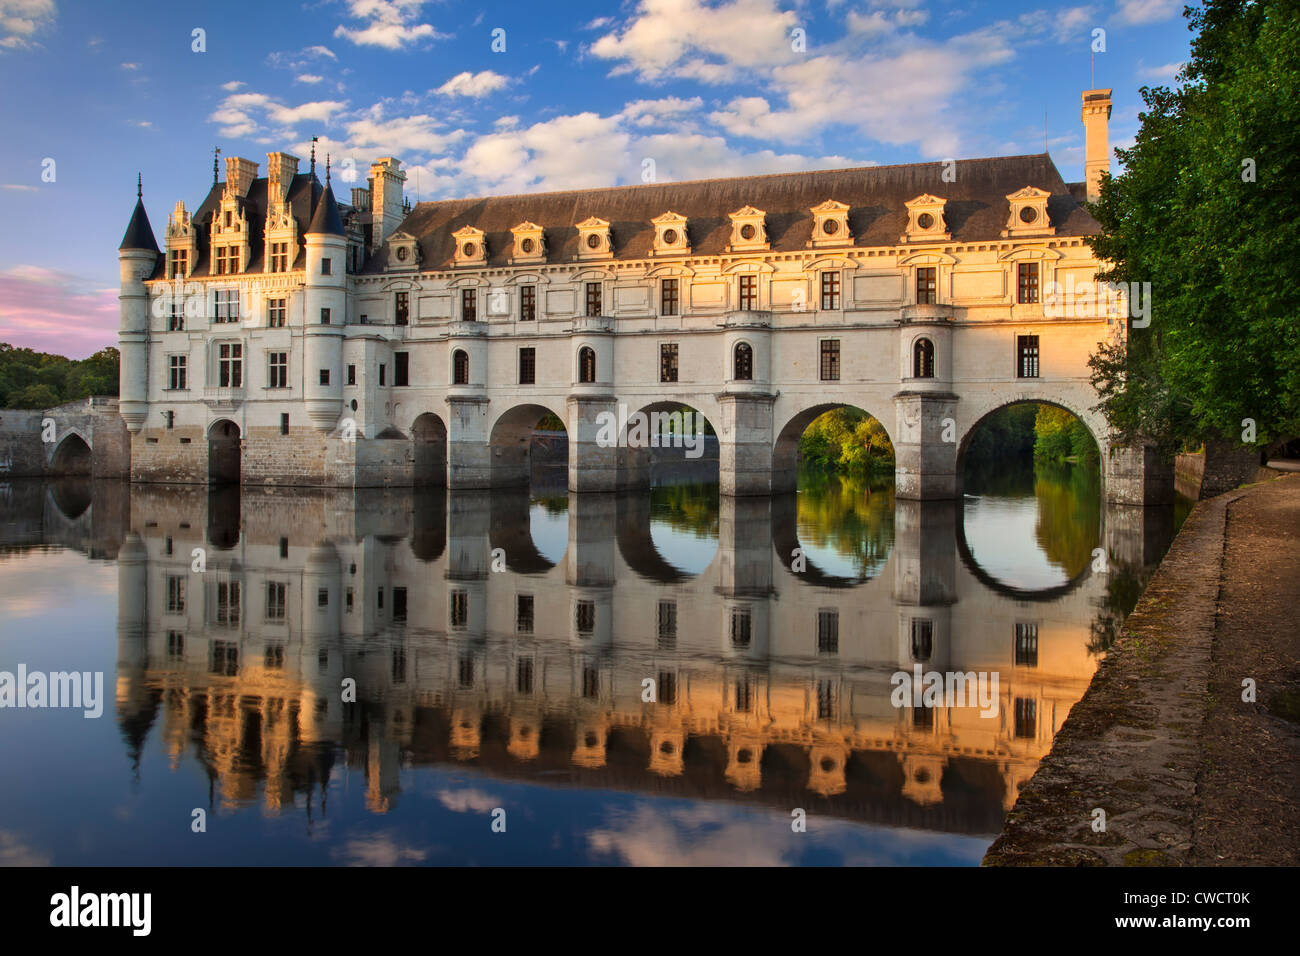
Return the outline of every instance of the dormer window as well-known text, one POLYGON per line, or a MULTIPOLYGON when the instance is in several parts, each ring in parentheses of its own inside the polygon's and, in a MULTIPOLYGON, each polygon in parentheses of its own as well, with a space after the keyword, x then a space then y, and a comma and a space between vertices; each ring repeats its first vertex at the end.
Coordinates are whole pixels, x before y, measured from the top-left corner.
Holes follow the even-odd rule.
POLYGON ((765 225, 765 212, 749 205, 730 214, 732 225, 732 232, 728 251, 766 250, 768 246, 765 225))
POLYGON ((691 251, 686 230, 687 218, 672 211, 650 220, 656 231, 653 255, 659 256, 666 255, 687 254, 691 251))
POLYGON ((908 216, 906 233, 899 238, 901 242, 931 241, 946 241, 951 239, 951 234, 946 230, 945 211, 946 200, 929 194, 923 194, 905 203, 908 216))
POLYGON ((239 252, 236 246, 219 246, 215 251, 215 274, 220 275, 232 274, 238 271, 238 260, 239 252))
POLYGON ((535 263, 545 261, 546 253, 544 238, 544 232, 542 227, 530 221, 524 221, 512 227, 513 245, 510 258, 511 264, 522 263, 535 263))
POLYGON ((485 237, 483 231, 474 227, 467 226, 451 234, 456 244, 454 260, 456 266, 481 266, 486 264, 486 250, 485 237))
POLYGON ((188 277, 188 271, 189 255, 187 249, 173 249, 169 254, 168 277, 174 279, 188 277))
MULTIPOLYGON (((419 265, 420 259, 419 245, 415 237, 408 233, 399 231, 392 234, 387 241, 389 253, 389 268, 394 270, 407 271, 415 269, 419 265)), ((469 239, 460 243, 462 252, 464 245, 475 240, 469 239)))
POLYGON ((810 248, 825 246, 851 244, 853 238, 849 228, 847 218, 850 207, 846 204, 829 199, 819 205, 811 208, 814 219, 811 237, 808 244, 810 248))
POLYGON ((1047 204, 1050 195, 1047 191, 1030 186, 1026 187, 1007 196, 1009 207, 1009 214, 1006 227, 1002 232, 1002 237, 1012 237, 1034 235, 1053 235, 1055 231, 1048 215, 1047 204))
POLYGON ((608 221, 595 217, 591 217, 578 224, 579 236, 578 259, 601 258, 611 256, 613 251, 610 225, 608 221))

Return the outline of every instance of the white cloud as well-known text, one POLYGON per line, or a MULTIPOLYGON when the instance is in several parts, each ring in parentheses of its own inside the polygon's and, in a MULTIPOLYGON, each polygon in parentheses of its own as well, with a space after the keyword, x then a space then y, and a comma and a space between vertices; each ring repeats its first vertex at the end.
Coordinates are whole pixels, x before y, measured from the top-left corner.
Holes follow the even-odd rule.
POLYGON ((443 121, 427 114, 418 114, 385 118, 382 105, 376 104, 361 117, 346 124, 349 148, 357 151, 376 150, 382 155, 410 153, 424 153, 441 154, 468 135, 461 129, 447 130, 443 121))
POLYGON ((301 71, 310 65, 314 65, 319 70, 319 60, 328 60, 337 61, 337 55, 327 47, 322 45, 312 45, 296 52, 278 51, 270 53, 267 58, 267 63, 273 67, 301 71))
POLYGON ((342 846, 330 851, 333 857, 350 866, 378 866, 389 867, 403 863, 419 863, 426 859, 428 851, 407 846, 406 841, 390 833, 374 833, 351 839, 342 846))
POLYGON ((53 24, 57 11, 53 0, 0 0, 0 49, 17 49, 33 45, 35 33, 53 24))
POLYGON ((328 126, 334 116, 346 107, 346 102, 327 100, 315 101, 289 107, 262 93, 252 92, 236 92, 226 97, 209 117, 210 121, 220 124, 222 136, 240 138, 270 133, 283 138, 292 135, 292 126, 311 120, 328 126), (278 125, 278 129, 268 127, 268 123, 278 125))
POLYGON ((226 91, 233 92, 239 89, 246 84, 242 81, 230 81, 221 85, 221 88, 226 91))
POLYGON ((295 82, 312 85, 323 81, 324 77, 318 74, 311 74, 306 73, 295 76, 295 82))
POLYGON ((1161 83, 1167 83, 1173 81, 1184 65, 1182 62, 1171 62, 1163 65, 1139 68, 1137 72, 1140 78, 1161 83))
POLYGON ((461 72, 436 89, 436 93, 448 96, 465 96, 476 99, 481 98, 507 86, 509 82, 507 77, 489 70, 477 73, 461 72))
POLYGON ((367 22, 363 28, 351 28, 341 24, 336 28, 334 35, 359 45, 379 47, 392 50, 399 50, 423 40, 446 38, 429 23, 416 23, 425 0, 347 0, 350 17, 367 22))
POLYGON ((489 812, 502 805, 502 800, 486 792, 471 788, 460 790, 444 789, 438 793, 438 798, 444 807, 455 812, 462 813, 474 811, 484 813, 489 812))
POLYGON ((138 71, 140 68, 140 64, 136 62, 124 62, 120 64, 121 69, 129 71, 138 71))
POLYGON ((1132 24, 1144 24, 1164 20, 1180 14, 1185 4, 1183 0, 1117 0, 1116 15, 1121 22, 1132 24))

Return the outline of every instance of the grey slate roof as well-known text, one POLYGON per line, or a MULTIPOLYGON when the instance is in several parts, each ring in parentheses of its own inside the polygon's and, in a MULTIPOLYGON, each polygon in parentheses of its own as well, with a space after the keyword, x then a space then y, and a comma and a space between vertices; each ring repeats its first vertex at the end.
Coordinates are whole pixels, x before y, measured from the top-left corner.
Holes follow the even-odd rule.
POLYGON ((345 235, 338 211, 337 203, 331 187, 327 186, 322 197, 317 201, 316 208, 306 232, 308 234, 324 234, 341 236, 345 235))
POLYGON ((147 250, 156 253, 160 252, 141 197, 138 200, 118 250, 147 250))
MULTIPOLYGON (((896 245, 907 225, 905 202, 925 193, 946 199, 946 222, 955 242, 999 241, 1010 211, 1005 196, 1030 185, 1049 192, 1048 213, 1058 236, 1082 236, 1100 231, 1100 226, 1083 207, 1046 154, 957 161, 955 182, 944 182, 942 162, 779 174, 596 189, 422 202, 396 228, 418 239, 425 269, 450 268, 455 254, 452 233, 467 225, 485 231, 489 266, 504 266, 512 244, 511 227, 528 220, 544 227, 549 262, 573 262, 579 249, 577 224, 592 216, 610 221, 615 259, 645 258, 653 247, 654 229, 650 220, 670 210, 688 218, 687 231, 694 255, 723 255, 730 238, 730 213, 748 204, 765 211, 769 243, 774 251, 805 251, 813 226, 811 208, 831 198, 850 205, 848 219, 856 247, 896 245)), ((363 272, 382 272, 385 256, 373 256, 363 272)))

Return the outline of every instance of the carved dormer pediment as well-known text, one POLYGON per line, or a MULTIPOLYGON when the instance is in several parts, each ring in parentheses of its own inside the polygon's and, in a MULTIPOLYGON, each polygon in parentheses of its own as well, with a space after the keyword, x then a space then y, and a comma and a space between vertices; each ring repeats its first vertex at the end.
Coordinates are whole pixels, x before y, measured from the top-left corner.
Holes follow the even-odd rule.
POLYGON ((768 246, 765 224, 765 211, 747 205, 730 214, 732 228, 728 251, 767 250, 768 246))
POLYGON ((399 230, 391 234, 386 242, 387 252, 387 258, 386 267, 388 271, 398 272, 403 271, 415 271, 423 260, 419 244, 415 236, 409 233, 399 230))
POLYGON ((484 232, 476 227, 466 226, 452 233, 455 243, 454 264, 458 266, 481 266, 486 264, 487 251, 484 232))
POLYGON ((530 221, 524 221, 511 228, 512 246, 510 257, 511 264, 544 263, 546 256, 545 235, 542 227, 530 221))
POLYGON ((900 238, 900 242, 937 241, 946 241, 951 239, 951 235, 947 228, 945 213, 946 199, 929 194, 922 194, 904 203, 907 210, 907 231, 900 238))
POLYGON ((613 247, 610 223, 606 220, 593 216, 577 225, 579 233, 578 259, 607 258, 613 254, 613 247))
POLYGON ((657 256, 690 254, 690 245, 687 233, 687 217, 672 211, 668 211, 651 220, 655 233, 654 245, 652 255, 657 256))
POLYGON ((1006 196, 1009 206, 1009 213, 1006 227, 1002 233, 1003 237, 1054 235, 1055 231, 1048 214, 1047 203, 1051 193, 1029 185, 1006 196))
POLYGON ((809 248, 852 244, 853 239, 848 222, 849 205, 832 199, 810 208, 814 219, 811 237, 808 243, 809 248))

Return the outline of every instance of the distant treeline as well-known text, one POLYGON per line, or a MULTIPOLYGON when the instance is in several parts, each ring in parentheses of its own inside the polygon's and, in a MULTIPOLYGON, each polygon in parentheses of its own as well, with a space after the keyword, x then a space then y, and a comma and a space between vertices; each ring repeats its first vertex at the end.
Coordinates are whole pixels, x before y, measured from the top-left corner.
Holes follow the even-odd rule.
POLYGON ((83 360, 71 360, 65 357, 0 343, 0 408, 43 409, 90 396, 117 396, 119 379, 119 351, 114 347, 105 348, 83 360))

